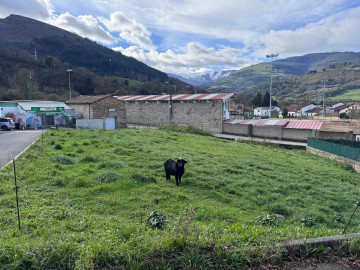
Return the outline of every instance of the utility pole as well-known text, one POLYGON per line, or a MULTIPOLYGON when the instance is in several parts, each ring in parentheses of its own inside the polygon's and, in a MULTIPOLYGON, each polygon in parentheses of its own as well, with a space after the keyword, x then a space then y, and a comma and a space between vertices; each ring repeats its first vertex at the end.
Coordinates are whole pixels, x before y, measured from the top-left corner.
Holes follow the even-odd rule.
POLYGON ((72 71, 72 69, 67 69, 68 74, 69 72, 69 78, 68 76, 69 80, 69 98, 71 101, 72 96, 71 95, 71 89, 70 78, 70 74, 72 71))
POLYGON ((323 109, 322 114, 323 122, 325 120, 324 118, 325 108, 325 104, 324 106, 325 101, 324 97, 325 91, 325 80, 324 79, 320 80, 323 82, 323 109))
POLYGON ((270 73, 271 77, 270 90, 270 102, 269 107, 270 105, 269 110, 269 120, 271 120, 271 116, 272 104, 271 105, 272 97, 272 77, 273 73, 272 71, 273 63, 272 65, 273 59, 273 58, 278 56, 280 54, 269 54, 271 55, 266 55, 266 58, 271 58, 271 75, 270 73))

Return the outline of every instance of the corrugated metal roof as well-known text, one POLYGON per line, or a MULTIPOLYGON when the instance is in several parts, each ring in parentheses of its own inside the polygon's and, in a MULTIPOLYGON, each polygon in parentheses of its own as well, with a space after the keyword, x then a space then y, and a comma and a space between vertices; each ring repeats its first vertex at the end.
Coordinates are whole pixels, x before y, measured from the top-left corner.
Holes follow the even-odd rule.
POLYGON ((18 102, 18 105, 24 109, 24 110, 29 111, 31 110, 31 107, 40 107, 49 108, 60 107, 64 107, 65 110, 73 110, 72 108, 67 105, 63 102, 47 101, 40 101, 36 102, 18 102))
POLYGON ((324 122, 319 121, 303 120, 292 120, 284 127, 286 128, 303 129, 310 129, 319 130, 321 127, 323 123, 324 122))
MULTIPOLYGON (((213 94, 176 94, 172 95, 172 100, 181 100, 185 101, 200 100, 226 100, 233 96, 235 94, 231 93, 215 93, 213 94)), ((157 101, 161 100, 165 101, 170 100, 170 95, 137 95, 133 96, 115 96, 113 97, 121 101, 157 101)))
POLYGON ((283 126, 284 128, 303 129, 312 129, 316 130, 320 129, 323 123, 323 122, 319 121, 303 120, 271 120, 267 119, 253 120, 255 119, 249 120, 242 120, 228 119, 230 120, 225 120, 224 123, 237 124, 250 124, 256 126, 283 126))

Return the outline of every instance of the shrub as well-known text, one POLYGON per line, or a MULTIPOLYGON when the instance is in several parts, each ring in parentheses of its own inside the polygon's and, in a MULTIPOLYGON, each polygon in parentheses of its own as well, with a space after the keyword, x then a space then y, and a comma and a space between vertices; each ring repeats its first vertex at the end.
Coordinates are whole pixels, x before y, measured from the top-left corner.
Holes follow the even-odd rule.
POLYGON ((302 219, 301 218, 300 223, 301 225, 307 227, 312 227, 316 226, 315 218, 313 217, 306 217, 302 219))
POLYGON ((95 179, 100 182, 105 183, 112 183, 117 181, 121 179, 121 175, 117 173, 110 171, 104 171, 106 172, 101 172, 95 175, 95 179))
POLYGON ((54 147, 54 149, 60 150, 63 149, 62 145, 60 144, 56 144, 54 147))
POLYGON ((163 227, 168 221, 165 216, 165 215, 160 212, 154 211, 153 211, 147 216, 146 221, 146 225, 151 228, 154 229, 163 229, 163 227))
POLYGON ((266 226, 275 224, 276 219, 275 215, 271 214, 267 214, 262 216, 257 216, 256 218, 256 222, 257 222, 263 225, 267 225, 266 226))

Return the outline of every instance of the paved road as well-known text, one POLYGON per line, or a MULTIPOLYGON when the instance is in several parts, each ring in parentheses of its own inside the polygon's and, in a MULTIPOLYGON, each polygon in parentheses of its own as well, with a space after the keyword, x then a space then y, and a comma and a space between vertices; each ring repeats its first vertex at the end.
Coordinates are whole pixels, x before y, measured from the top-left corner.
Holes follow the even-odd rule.
POLYGON ((310 267, 302 269, 303 270, 356 270, 360 269, 360 267, 353 267, 347 268, 349 267, 340 264, 330 263, 319 263, 321 264, 317 264, 316 267, 310 267))
POLYGON ((41 136, 43 130, 12 130, 10 131, 0 131, 0 169, 1 169, 14 158, 28 147, 37 139, 41 136))

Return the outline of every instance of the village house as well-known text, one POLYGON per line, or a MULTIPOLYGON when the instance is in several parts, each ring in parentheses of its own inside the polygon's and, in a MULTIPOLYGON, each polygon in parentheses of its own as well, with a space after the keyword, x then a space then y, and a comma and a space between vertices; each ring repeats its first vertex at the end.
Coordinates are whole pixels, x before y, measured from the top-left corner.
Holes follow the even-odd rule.
MULTIPOLYGON (((258 107, 254 109, 254 115, 255 117, 259 117, 264 118, 269 117, 269 107, 258 107)), ((278 117, 280 110, 280 108, 275 106, 273 107, 272 105, 271 115, 275 117, 278 117)))
POLYGON ((65 102, 72 108, 77 112, 81 114, 83 119, 87 119, 98 120, 96 121, 77 121, 77 127, 82 128, 99 128, 110 129, 121 128, 126 127, 126 119, 125 106, 124 102, 119 101, 110 94, 106 95, 90 96, 81 95, 65 102), (82 123, 80 127, 78 123, 82 123))

